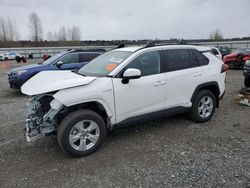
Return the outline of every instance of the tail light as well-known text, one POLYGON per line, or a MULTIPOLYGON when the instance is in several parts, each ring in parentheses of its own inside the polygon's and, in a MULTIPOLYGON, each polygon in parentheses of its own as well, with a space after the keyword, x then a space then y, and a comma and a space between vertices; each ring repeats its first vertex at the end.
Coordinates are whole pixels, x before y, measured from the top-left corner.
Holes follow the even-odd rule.
POLYGON ((227 72, 229 68, 227 64, 223 64, 221 68, 221 73, 227 72))

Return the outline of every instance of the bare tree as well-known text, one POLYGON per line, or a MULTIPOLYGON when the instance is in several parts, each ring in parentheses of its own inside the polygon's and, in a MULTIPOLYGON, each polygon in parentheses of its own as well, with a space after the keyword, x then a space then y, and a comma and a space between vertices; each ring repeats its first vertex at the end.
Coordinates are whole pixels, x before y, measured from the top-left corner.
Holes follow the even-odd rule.
POLYGON ((67 29, 67 33, 66 36, 67 34, 67 38, 70 42, 71 38, 71 34, 72 32, 71 28, 68 27, 67 29))
POLYGON ((10 19, 11 18, 6 19, 2 17, 0 17, 0 40, 3 41, 13 41, 18 40, 19 36, 17 30, 16 22, 10 19))
POLYGON ((219 29, 214 30, 216 31, 210 33, 209 38, 213 40, 219 40, 223 39, 223 35, 221 33, 219 29))
POLYGON ((7 41, 7 26, 6 21, 2 16, 0 19, 0 40, 3 41, 7 41))
POLYGON ((9 37, 7 37, 10 42, 10 40, 13 41, 15 37, 14 25, 9 17, 6 24, 7 24, 7 28, 8 34, 7 36, 9 37))
POLYGON ((61 41, 67 41, 67 32, 65 27, 64 26, 60 27, 60 28, 58 32, 58 40, 61 41))
POLYGON ((81 31, 79 27, 80 26, 74 26, 70 28, 71 27, 65 28, 67 27, 63 26, 59 28, 58 33, 57 31, 53 32, 53 33, 49 31, 47 34, 47 40, 62 41, 80 41, 81 39, 81 31))
POLYGON ((70 40, 75 41, 80 41, 81 39, 81 31, 79 27, 80 26, 73 26, 71 29, 71 31, 70 40))
POLYGON ((38 14, 34 12, 29 15, 29 26, 31 33, 31 39, 36 42, 38 42, 42 40, 42 36, 43 32, 42 25, 41 21, 38 15, 36 15, 38 14))

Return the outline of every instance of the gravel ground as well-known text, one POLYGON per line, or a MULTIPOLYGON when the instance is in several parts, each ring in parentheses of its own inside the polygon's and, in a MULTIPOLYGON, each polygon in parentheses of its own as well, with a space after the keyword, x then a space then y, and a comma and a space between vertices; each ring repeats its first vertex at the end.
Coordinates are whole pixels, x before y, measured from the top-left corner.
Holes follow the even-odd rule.
POLYGON ((23 136, 23 130, 25 121, 27 97, 16 91, 8 88, 7 76, 6 71, 12 67, 18 66, 15 62, 11 62, 9 68, 5 69, 0 61, 0 187, 84 187, 203 187, 250 187, 250 108, 238 105, 235 101, 235 97, 243 84, 242 72, 237 70, 229 71, 227 79, 227 91, 219 109, 212 120, 204 124, 193 123, 185 115, 181 115, 117 130, 110 132, 103 146, 95 153, 87 157, 74 159, 63 154, 58 147, 55 137, 49 137, 30 144, 27 143, 23 136))

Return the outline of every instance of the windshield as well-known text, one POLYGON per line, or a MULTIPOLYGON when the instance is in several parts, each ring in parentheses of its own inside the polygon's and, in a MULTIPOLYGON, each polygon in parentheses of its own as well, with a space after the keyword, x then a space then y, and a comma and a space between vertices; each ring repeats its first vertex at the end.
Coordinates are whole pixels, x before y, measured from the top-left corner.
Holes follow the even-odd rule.
POLYGON ((233 54, 241 53, 245 55, 250 54, 250 48, 246 49, 248 48, 245 49, 245 48, 241 49, 238 49, 234 51, 233 50, 233 54))
POLYGON ((64 52, 57 54, 53 56, 41 63, 41 64, 46 65, 48 65, 52 63, 66 53, 64 52))
POLYGON ((78 73, 87 76, 93 76, 102 77, 107 75, 112 71, 121 63, 126 59, 132 54, 132 52, 122 51, 110 51, 100 56, 93 60, 78 71, 78 73))

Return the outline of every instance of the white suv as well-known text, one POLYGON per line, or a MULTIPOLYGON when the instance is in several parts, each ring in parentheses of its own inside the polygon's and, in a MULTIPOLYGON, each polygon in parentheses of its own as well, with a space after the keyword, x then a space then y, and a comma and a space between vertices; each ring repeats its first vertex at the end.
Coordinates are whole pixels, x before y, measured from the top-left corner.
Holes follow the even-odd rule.
POLYGON ((191 119, 197 122, 206 122, 212 117, 216 109, 219 105, 219 100, 223 95, 225 91, 225 81, 227 66, 224 65, 222 61, 210 53, 210 49, 195 46, 181 45, 168 45, 161 46, 147 45, 143 47, 123 47, 112 50, 98 57, 85 66, 76 73, 69 71, 48 71, 42 72, 33 77, 22 86, 22 92, 27 95, 34 96, 29 102, 28 109, 29 113, 26 126, 26 136, 28 141, 34 140, 42 136, 56 133, 59 145, 64 152, 74 156, 85 156, 95 151, 104 141, 107 131, 112 128, 131 124, 147 120, 181 113, 188 112, 191 119))

